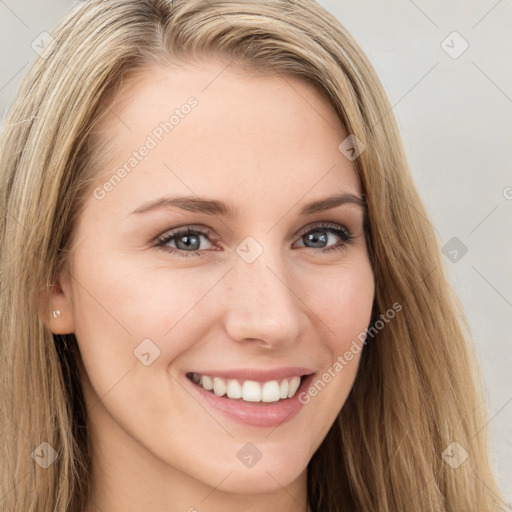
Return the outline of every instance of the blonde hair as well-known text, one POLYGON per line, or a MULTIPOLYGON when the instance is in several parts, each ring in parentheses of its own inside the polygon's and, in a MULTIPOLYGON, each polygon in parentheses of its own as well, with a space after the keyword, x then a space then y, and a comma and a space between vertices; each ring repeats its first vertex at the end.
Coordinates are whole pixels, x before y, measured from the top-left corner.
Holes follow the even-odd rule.
POLYGON ((340 414, 308 466, 308 500, 313 511, 433 512, 490 511, 505 510, 488 461, 485 411, 478 372, 462 310, 447 281, 437 241, 411 177, 391 107, 374 70, 360 48, 337 19, 313 0, 188 0, 93 0, 77 4, 53 32, 44 54, 33 63, 5 119, 0 142, 0 178, 1 374, 0 406, 1 508, 6 512, 83 511, 88 496, 91 462, 87 438, 87 415, 78 378, 81 362, 75 335, 53 336, 48 326, 49 304, 40 297, 58 274, 66 258, 75 225, 96 173, 94 128, 121 83, 155 63, 170 64, 201 56, 217 56, 257 72, 289 73, 311 82, 334 107, 348 134, 354 134, 366 148, 354 162, 367 202, 366 236, 376 283, 373 319, 398 302, 403 310, 365 345, 355 384, 340 414), (30 454, 45 441, 59 453, 57 461, 44 470, 35 463, 30 454), (468 459, 455 469, 442 459, 443 451, 454 441, 468 453, 468 459))

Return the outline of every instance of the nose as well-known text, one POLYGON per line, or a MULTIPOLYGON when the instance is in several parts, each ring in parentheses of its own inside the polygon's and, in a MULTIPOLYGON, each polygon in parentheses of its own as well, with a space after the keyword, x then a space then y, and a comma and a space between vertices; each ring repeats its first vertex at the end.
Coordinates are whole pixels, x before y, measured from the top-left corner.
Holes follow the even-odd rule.
POLYGON ((225 328, 230 338, 240 343, 257 343, 265 349, 280 348, 295 344, 303 333, 308 322, 305 303, 293 290, 290 268, 286 268, 279 251, 265 251, 251 264, 241 258, 235 258, 234 268, 228 273, 222 299, 225 309, 225 328))

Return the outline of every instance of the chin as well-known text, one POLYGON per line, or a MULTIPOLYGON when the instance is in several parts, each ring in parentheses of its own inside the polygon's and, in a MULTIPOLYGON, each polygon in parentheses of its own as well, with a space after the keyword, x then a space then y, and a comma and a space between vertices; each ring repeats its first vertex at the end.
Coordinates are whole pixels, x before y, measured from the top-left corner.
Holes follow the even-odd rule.
MULTIPOLYGON (((261 493, 270 493, 281 490, 292 483, 305 474, 309 460, 308 456, 298 456, 297 452, 276 454, 267 448, 267 456, 263 453, 258 461, 251 467, 247 467, 237 459, 235 464, 224 464, 220 470, 219 465, 208 474, 204 476, 204 482, 222 491, 244 494, 261 493), (219 480, 222 480, 221 475, 225 476, 229 474, 219 486, 219 480), (210 480, 212 475, 214 475, 214 481, 210 480)), ((261 449, 265 453, 265 448, 261 449)))
POLYGON ((209 485, 215 485, 217 489, 221 491, 239 494, 264 494, 276 492, 293 483, 305 470, 297 472, 296 468, 282 466, 278 465, 269 465, 271 466, 256 470, 256 468, 248 469, 235 469, 219 486, 217 482, 209 485))

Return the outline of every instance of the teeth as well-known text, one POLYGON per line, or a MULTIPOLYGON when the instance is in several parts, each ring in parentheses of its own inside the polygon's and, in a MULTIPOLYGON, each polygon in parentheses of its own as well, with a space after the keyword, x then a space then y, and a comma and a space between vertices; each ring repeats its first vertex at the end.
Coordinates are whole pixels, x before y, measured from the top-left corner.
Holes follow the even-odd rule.
POLYGON ((214 393, 218 396, 222 396, 227 393, 226 392, 226 388, 227 388, 226 384, 224 380, 219 378, 214 378, 213 381, 213 389, 214 393))
MULTIPOLYGON (((209 391, 213 389, 213 382, 210 376, 202 376, 201 378, 200 376, 200 381, 199 383, 204 389, 209 391)), ((199 375, 198 374, 194 374, 194 375, 198 375, 199 378, 199 375)))
POLYGON ((227 390, 227 395, 229 398, 236 399, 242 398, 242 387, 238 382, 238 381, 232 379, 228 381, 227 390))
POLYGON ((242 398, 246 401, 257 402, 261 401, 261 387, 259 383, 254 381, 244 381, 242 388, 242 398))
POLYGON ((281 399, 285 399, 288 398, 288 390, 289 386, 288 379, 287 381, 286 379, 282 381, 280 387, 280 397, 281 399))
POLYGON ((288 397, 289 397, 293 396, 296 392, 300 385, 300 377, 294 377, 290 380, 288 392, 288 397))
POLYGON ((269 381, 264 383, 248 380, 241 383, 235 379, 224 379, 195 373, 191 375, 193 381, 208 391, 213 391, 214 394, 220 397, 225 395, 229 398, 234 399, 242 399, 249 402, 276 402, 282 399, 292 398, 298 390, 301 382, 301 377, 297 376, 277 382, 277 380, 269 381))
POLYGON ((261 389, 261 400, 264 402, 274 402, 280 400, 280 387, 277 381, 272 381, 264 383, 261 389))

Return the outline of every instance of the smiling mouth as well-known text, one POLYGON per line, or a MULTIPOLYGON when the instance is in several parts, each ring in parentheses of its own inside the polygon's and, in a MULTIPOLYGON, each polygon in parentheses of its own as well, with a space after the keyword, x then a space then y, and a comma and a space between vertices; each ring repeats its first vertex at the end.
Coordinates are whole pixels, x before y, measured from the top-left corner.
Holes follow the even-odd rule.
POLYGON ((277 402, 290 399, 296 394, 303 381, 308 377, 307 375, 290 377, 288 378, 263 382, 259 382, 252 380, 229 379, 196 373, 186 373, 188 379, 198 386, 211 393, 219 397, 248 402, 264 402, 268 403, 277 402))

